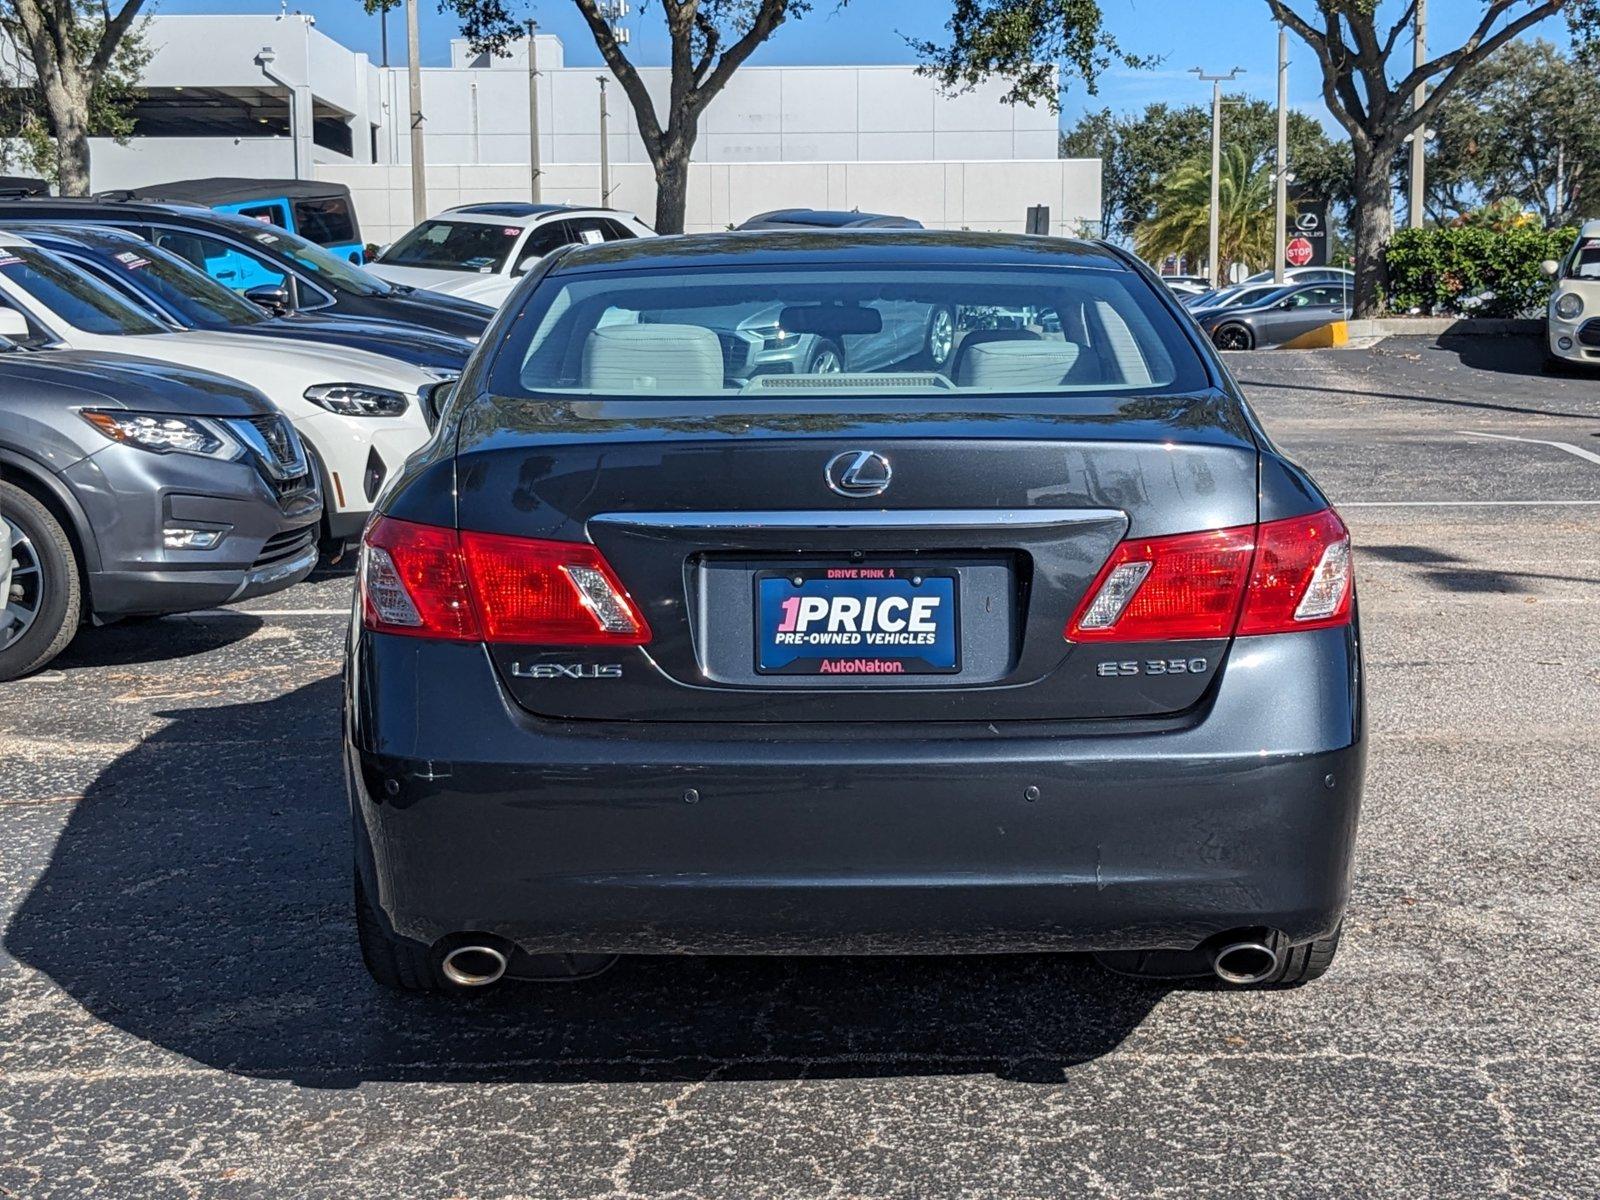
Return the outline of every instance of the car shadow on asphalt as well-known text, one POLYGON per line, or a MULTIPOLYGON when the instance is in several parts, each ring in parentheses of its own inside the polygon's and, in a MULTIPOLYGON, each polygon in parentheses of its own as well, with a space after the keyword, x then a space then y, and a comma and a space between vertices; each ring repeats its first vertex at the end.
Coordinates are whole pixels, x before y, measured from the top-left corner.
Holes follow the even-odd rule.
POLYGON ((48 976, 91 1015, 136 1037, 217 1069, 323 1087, 347 1087, 368 1080, 570 1082, 904 1076, 985 1072, 1018 1081, 1061 1083, 1067 1070, 1118 1047, 1165 994, 1163 986, 1110 975, 1082 956, 743 958, 628 958, 598 978, 577 983, 503 985, 479 996, 408 996, 373 984, 359 961, 350 912, 350 820, 339 771, 339 680, 330 676, 270 701, 170 709, 158 731, 110 764, 86 790, 61 833, 50 862, 11 920, 3 942, 11 956, 48 976))
POLYGON ((204 616, 178 615, 132 619, 98 627, 84 626, 64 652, 49 664, 52 671, 67 671, 86 668, 130 666, 171 661, 211 653, 250 637, 264 624, 260 618, 245 612, 233 612, 220 619, 214 612, 204 616))

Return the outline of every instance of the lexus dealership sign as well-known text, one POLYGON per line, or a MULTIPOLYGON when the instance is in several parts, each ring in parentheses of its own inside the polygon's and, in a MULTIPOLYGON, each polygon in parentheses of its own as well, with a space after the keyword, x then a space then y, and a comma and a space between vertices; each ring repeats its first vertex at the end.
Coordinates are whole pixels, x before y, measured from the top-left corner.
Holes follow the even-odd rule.
POLYGON ((1295 267, 1326 265, 1329 261, 1328 218, 1328 201, 1302 196, 1296 200, 1296 212, 1287 219, 1287 239, 1285 251, 1286 264, 1295 267))

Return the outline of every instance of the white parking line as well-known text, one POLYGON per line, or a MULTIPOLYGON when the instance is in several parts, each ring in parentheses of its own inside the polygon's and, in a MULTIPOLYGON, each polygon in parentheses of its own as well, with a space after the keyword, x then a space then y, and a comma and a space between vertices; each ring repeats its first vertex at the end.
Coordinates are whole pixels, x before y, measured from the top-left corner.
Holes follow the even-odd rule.
POLYGON ((249 610, 239 609, 209 609, 192 611, 174 615, 187 618, 223 616, 227 617, 248 616, 260 617, 277 616, 326 616, 330 615, 348 617, 351 611, 349 607, 343 608, 312 608, 249 610))
POLYGON ((1538 439, 1475 431, 1456 431, 1463 436, 1518 442, 1554 447, 1600 466, 1600 454, 1566 442, 1538 439))
POLYGON ((1338 509, 1376 507, 1454 508, 1557 506, 1600 506, 1600 499, 1523 499, 1519 500, 1459 500, 1423 501, 1336 501, 1334 507, 1338 509))

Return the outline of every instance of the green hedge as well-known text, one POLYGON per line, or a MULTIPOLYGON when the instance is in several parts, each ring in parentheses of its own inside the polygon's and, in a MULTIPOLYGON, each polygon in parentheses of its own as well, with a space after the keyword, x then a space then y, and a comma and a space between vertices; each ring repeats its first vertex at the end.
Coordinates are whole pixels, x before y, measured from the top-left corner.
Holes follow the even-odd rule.
POLYGON ((1429 315, 1460 315, 1486 317, 1519 317, 1540 315, 1549 296, 1550 282, 1539 270, 1544 259, 1561 259, 1572 246, 1577 230, 1570 228, 1548 230, 1533 226, 1501 230, 1479 227, 1447 227, 1398 230, 1385 253, 1389 276, 1388 310, 1401 315, 1416 310, 1429 315))

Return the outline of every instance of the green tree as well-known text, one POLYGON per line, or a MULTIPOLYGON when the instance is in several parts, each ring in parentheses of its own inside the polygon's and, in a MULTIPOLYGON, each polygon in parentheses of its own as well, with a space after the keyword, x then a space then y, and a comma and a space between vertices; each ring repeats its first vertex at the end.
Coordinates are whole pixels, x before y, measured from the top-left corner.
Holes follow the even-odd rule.
MULTIPOLYGON (((1383 248, 1393 231, 1392 163, 1407 135, 1432 120, 1449 94, 1509 42, 1548 17, 1565 12, 1580 48, 1593 47, 1600 36, 1600 0, 1476 0, 1477 20, 1466 40, 1412 69, 1391 70, 1391 60, 1411 27, 1416 0, 1266 0, 1268 14, 1287 26, 1315 52, 1327 108, 1350 136, 1352 155, 1352 221, 1356 268, 1355 308, 1358 315, 1370 316, 1380 305, 1384 281, 1383 248), (1432 90, 1426 101, 1413 109, 1411 94, 1426 86, 1432 90)), ((969 83, 998 74, 1016 81, 1009 94, 1015 100, 1059 104, 1058 69, 1071 73, 1121 60, 1138 61, 1101 30, 1100 6, 1092 0, 957 0, 958 19, 951 22, 952 42, 930 59, 944 81, 969 83)))
MULTIPOLYGON (((703 112, 755 50, 788 21, 800 18, 811 8, 811 0, 660 0, 659 10, 668 32, 670 77, 663 106, 659 107, 601 10, 600 0, 572 0, 633 110, 637 130, 653 166, 658 187, 654 226, 662 234, 683 231, 690 163, 703 112)), ((499 51, 527 28, 521 0, 441 0, 440 9, 454 13, 474 51, 499 51)), ((391 0, 363 0, 368 12, 380 11, 391 0)))
POLYGON ((1558 225, 1579 217, 1600 184, 1600 74, 1566 56, 1546 40, 1510 44, 1445 100, 1431 125, 1438 133, 1429 147, 1426 179, 1430 212, 1439 222, 1467 211, 1481 201, 1509 200, 1538 213, 1546 225, 1558 225))
MULTIPOLYGON (((1353 235, 1356 277, 1353 307, 1357 316, 1371 316, 1380 308, 1386 289, 1385 247, 1394 233, 1393 163, 1409 135, 1433 122, 1449 97, 1513 39, 1542 21, 1563 11, 1577 23, 1594 17, 1597 0, 1479 0, 1476 24, 1464 42, 1411 68, 1409 44, 1398 69, 1391 62, 1411 27, 1416 1, 1389 6, 1389 19, 1380 18, 1381 0, 1265 0, 1269 12, 1313 49, 1321 72, 1323 97, 1331 113, 1350 136, 1353 155, 1353 235), (1415 106, 1411 97, 1420 89, 1427 89, 1427 100, 1415 106)), ((1581 40, 1592 33, 1581 24, 1575 26, 1581 40)))
POLYGON ((138 37, 137 21, 145 0, 125 0, 114 12, 109 0, 0 0, 0 37, 15 47, 20 60, 12 89, 23 99, 18 111, 0 118, 0 136, 13 136, 23 141, 34 167, 52 179, 64 195, 87 195, 90 185, 90 134, 125 138, 132 130, 130 112, 134 86, 148 56, 138 37))
MULTIPOLYGON (((1218 187, 1219 260, 1224 264, 1240 262, 1255 270, 1271 263, 1274 250, 1274 189, 1268 168, 1256 165, 1248 148, 1236 143, 1223 150, 1218 187)), ((1155 197, 1155 216, 1137 226, 1133 233, 1136 251, 1148 261, 1157 262, 1168 255, 1180 255, 1192 264, 1206 259, 1209 249, 1210 153, 1182 164, 1162 183, 1155 197)))
MULTIPOLYGON (((1088 112, 1061 138, 1061 153, 1067 157, 1099 157, 1102 161, 1102 224, 1107 238, 1127 238, 1135 227, 1153 217, 1157 192, 1179 165, 1202 155, 1209 161, 1211 118, 1209 108, 1198 104, 1177 106, 1156 102, 1137 114, 1117 115, 1106 109, 1088 112)), ((1320 123, 1302 113, 1290 111, 1288 135, 1289 163, 1299 189, 1343 206, 1350 200, 1351 159, 1348 144, 1331 140, 1320 123)), ((1222 136, 1224 145, 1245 148, 1253 168, 1273 165, 1276 145, 1276 113, 1273 104, 1239 95, 1225 98, 1222 136)))

